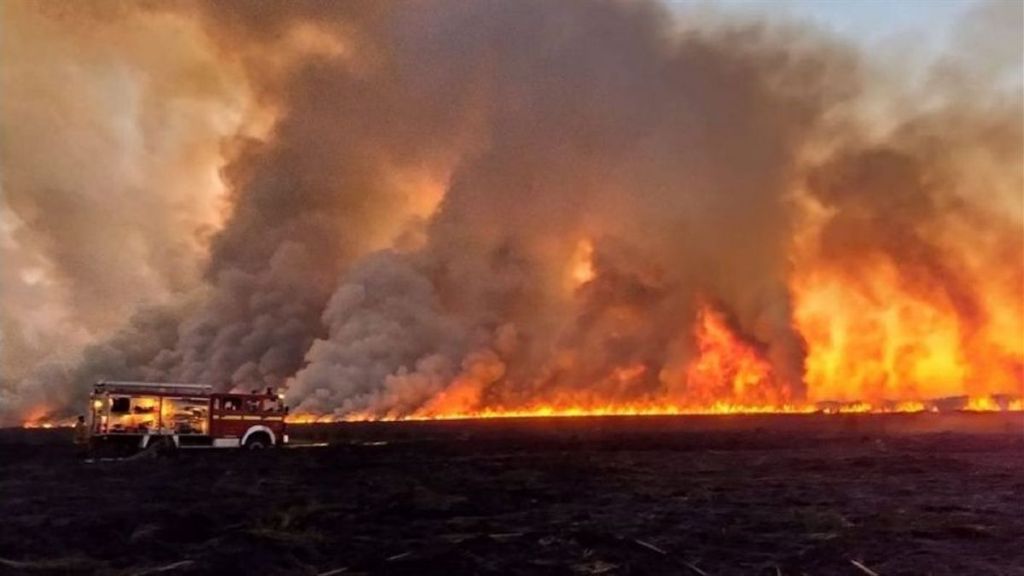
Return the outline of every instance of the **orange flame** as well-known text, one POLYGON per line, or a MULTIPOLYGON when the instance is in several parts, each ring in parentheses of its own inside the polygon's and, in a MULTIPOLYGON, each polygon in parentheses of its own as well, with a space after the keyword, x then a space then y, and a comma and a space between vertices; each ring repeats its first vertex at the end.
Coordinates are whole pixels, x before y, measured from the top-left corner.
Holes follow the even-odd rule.
POLYGON ((854 282, 835 273, 820 272, 805 274, 795 282, 796 324, 807 343, 806 382, 811 400, 865 400, 873 403, 885 398, 920 399, 967 395, 982 398, 999 393, 1019 396, 1024 388, 1024 342, 1020 337, 1020 328, 1005 318, 1015 316, 1012 305, 1000 307, 995 297, 990 299, 992 322, 967 319, 940 295, 909 291, 901 287, 893 265, 878 264, 872 272, 854 282))
MULTIPOLYGON (((831 405, 807 404, 765 405, 745 405, 720 402, 704 407, 694 407, 666 404, 622 404, 593 406, 555 405, 543 405, 522 409, 484 408, 480 410, 426 415, 397 416, 391 415, 381 417, 368 412, 353 413, 342 417, 305 415, 293 415, 288 418, 289 424, 380 421, 418 421, 523 418, 595 417, 610 416, 711 416, 781 414, 906 414, 941 411, 933 403, 913 401, 873 404, 865 402, 831 405)), ((1024 402, 1020 399, 1012 399, 1002 406, 989 397, 970 397, 960 410, 971 412, 1024 412, 1024 402)))
MULTIPOLYGON (((466 359, 462 372, 441 391, 411 413, 358 412, 337 416, 295 413, 287 418, 291 424, 307 424, 338 421, 392 420, 438 420, 547 417, 672 415, 908 413, 940 411, 938 397, 943 409, 973 412, 1024 411, 1023 386, 1021 343, 1014 339, 1013 322, 1000 324, 998 329, 983 327, 969 331, 946 302, 900 288, 894 267, 882 265, 854 284, 837 274, 819 270, 799 277, 794 281, 795 326, 807 343, 806 376, 807 398, 796 398, 787 384, 780 381, 760 345, 742 338, 723 312, 705 303, 699 308, 692 334, 694 355, 681 371, 650 374, 643 363, 616 367, 600 381, 602 394, 590 394, 585 386, 573 392, 538 386, 539 394, 525 403, 511 404, 483 400, 486 385, 504 378, 506 366, 496 354, 482 354, 466 359), (664 389, 643 396, 629 393, 656 376, 664 389)), ((593 279, 593 244, 584 240, 577 245, 569 275, 576 286, 593 279)), ((50 418, 43 408, 33 411, 23 426, 44 428, 71 424, 50 418)))
MULTIPOLYGON (((549 417, 763 414, 793 414, 908 413, 935 412, 939 410, 934 402, 912 399, 885 402, 881 397, 865 400, 832 402, 794 401, 788 387, 776 381, 771 365, 757 346, 740 338, 730 326, 724 315, 706 304, 699 310, 694 335, 697 354, 685 370, 681 389, 670 394, 671 398, 657 401, 615 402, 590 402, 576 398, 552 397, 524 406, 480 406, 480 379, 500 377, 500 373, 492 374, 463 375, 421 409, 411 414, 380 414, 362 412, 336 417, 293 415, 288 421, 296 424, 339 421, 445 420, 549 417)), ((968 397, 960 409, 970 411, 1024 411, 1024 403, 1019 397, 1000 402, 989 396, 968 397)), ((617 368, 608 378, 623 385, 645 376, 646 366, 636 365, 617 368)))
POLYGON ((698 354, 686 372, 686 400, 699 406, 712 406, 726 399, 741 405, 769 407, 787 405, 789 400, 785 387, 780 389, 774 381, 771 365, 752 345, 741 340, 728 325, 724 316, 707 305, 699 310, 695 332, 698 354))

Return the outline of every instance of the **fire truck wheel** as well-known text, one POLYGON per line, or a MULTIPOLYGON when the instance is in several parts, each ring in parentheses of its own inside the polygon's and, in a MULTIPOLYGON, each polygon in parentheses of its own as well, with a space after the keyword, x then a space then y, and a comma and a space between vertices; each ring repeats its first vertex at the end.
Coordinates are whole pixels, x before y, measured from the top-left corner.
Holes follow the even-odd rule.
POLYGON ((136 456, 146 455, 149 457, 168 457, 176 455, 176 445, 171 437, 160 437, 151 439, 144 450, 136 456))
POLYGON ((245 447, 250 450, 261 450, 269 447, 270 442, 266 435, 262 433, 254 433, 246 440, 245 447))

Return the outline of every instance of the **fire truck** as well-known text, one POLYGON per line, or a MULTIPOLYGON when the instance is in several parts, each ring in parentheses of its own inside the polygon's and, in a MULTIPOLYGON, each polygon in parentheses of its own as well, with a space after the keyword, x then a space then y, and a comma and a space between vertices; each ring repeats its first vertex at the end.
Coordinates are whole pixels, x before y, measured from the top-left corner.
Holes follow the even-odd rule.
POLYGON ((100 381, 95 384, 90 398, 91 410, 90 426, 92 448, 99 450, 110 448, 117 452, 146 449, 158 446, 168 448, 236 448, 261 449, 287 444, 288 439, 285 417, 288 412, 283 395, 276 394, 269 387, 265 392, 237 393, 214 393, 210 385, 136 382, 100 381))

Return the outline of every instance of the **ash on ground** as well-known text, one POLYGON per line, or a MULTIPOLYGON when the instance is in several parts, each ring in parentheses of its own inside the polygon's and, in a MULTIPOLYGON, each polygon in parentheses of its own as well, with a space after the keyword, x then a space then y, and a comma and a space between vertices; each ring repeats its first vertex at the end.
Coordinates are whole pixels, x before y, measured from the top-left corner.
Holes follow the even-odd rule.
POLYGON ((330 444, 260 452, 203 451, 153 459, 86 463, 76 460, 65 430, 0 430, 0 574, 237 574, 610 574, 883 574, 1024 574, 1024 415, 936 415, 824 417, 630 418, 395 423, 295 427, 293 436, 298 442, 330 444))

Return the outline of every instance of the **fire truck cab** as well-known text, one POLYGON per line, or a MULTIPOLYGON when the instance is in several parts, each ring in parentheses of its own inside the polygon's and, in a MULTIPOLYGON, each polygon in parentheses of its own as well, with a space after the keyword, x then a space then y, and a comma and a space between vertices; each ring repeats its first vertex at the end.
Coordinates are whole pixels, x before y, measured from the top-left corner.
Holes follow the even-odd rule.
POLYGON ((283 397, 268 389, 264 392, 240 393, 214 393, 209 385, 100 381, 95 384, 91 397, 90 428, 93 448, 147 449, 157 442, 164 446, 178 448, 243 448, 255 449, 279 446, 288 442, 285 418, 289 409, 284 405, 283 397))

